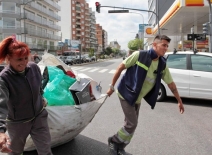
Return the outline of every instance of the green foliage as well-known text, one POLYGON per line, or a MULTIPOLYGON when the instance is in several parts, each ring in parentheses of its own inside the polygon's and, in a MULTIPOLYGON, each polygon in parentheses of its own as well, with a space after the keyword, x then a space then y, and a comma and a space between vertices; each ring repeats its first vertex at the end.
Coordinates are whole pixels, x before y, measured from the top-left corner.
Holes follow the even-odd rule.
POLYGON ((91 48, 89 50, 89 57, 95 56, 94 55, 94 50, 95 49, 91 48))
POLYGON ((121 51, 119 49, 115 48, 112 49, 112 50, 115 56, 116 55, 121 51))
POLYGON ((136 50, 143 49, 143 40, 141 39, 135 38, 137 39, 131 40, 128 42, 128 48, 131 50, 136 50))
POLYGON ((111 47, 107 47, 105 51, 106 56, 107 55, 111 55, 109 54, 113 53, 113 51, 111 47))

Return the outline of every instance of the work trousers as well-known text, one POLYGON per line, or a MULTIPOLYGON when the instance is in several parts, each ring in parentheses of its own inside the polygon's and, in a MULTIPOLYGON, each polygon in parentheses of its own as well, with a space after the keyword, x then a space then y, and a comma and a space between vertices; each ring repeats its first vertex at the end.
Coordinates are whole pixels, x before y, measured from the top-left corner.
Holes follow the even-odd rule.
POLYGON ((113 142, 117 143, 120 149, 122 149, 128 145, 133 135, 138 123, 138 118, 139 114, 140 104, 136 104, 133 106, 132 106, 125 100, 121 98, 119 98, 122 108, 123 111, 125 116, 125 121, 124 125, 121 130, 116 133, 118 134, 113 135, 112 140, 113 142), (127 136, 131 137, 129 138, 126 140, 125 140, 120 137, 120 132, 121 132, 127 136))
POLYGON ((23 153, 25 144, 27 139, 28 135, 30 135, 35 145, 38 155, 52 155, 50 142, 51 144, 51 138, 47 121, 48 116, 48 112, 44 109, 36 118, 31 121, 23 123, 8 123, 7 126, 8 133, 11 140, 10 150, 11 148, 12 152, 8 154, 10 155, 20 155, 23 153))

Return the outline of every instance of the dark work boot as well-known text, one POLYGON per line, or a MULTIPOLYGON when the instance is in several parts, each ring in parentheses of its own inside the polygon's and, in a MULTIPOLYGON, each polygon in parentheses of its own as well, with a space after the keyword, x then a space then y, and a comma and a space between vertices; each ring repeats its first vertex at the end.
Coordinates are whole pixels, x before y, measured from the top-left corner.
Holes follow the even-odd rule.
POLYGON ((127 154, 124 149, 118 149, 118 155, 127 155, 127 154))
POLYGON ((118 145, 114 142, 112 142, 112 137, 109 137, 108 140, 109 154, 110 155, 118 155, 118 145))

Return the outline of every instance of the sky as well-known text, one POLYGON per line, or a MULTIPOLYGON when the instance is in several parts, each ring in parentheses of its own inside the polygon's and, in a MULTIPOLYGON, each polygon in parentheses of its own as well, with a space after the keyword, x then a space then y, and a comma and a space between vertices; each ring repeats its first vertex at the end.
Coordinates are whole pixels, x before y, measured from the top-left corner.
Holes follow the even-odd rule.
MULTIPOLYGON (((95 0, 87 0, 87 3, 89 3, 89 7, 92 8, 92 11, 95 11, 96 21, 96 23, 101 25, 103 29, 107 31, 108 35, 108 45, 110 41, 117 41, 121 47, 122 50, 128 50, 128 43, 129 41, 134 39, 136 34, 137 33, 139 28, 139 24, 148 23, 148 12, 142 11, 135 11, 131 10, 128 12, 134 12, 132 13, 108 13, 108 10, 114 10, 114 8, 101 7, 100 9, 100 13, 97 13, 96 10, 95 2, 98 2, 95 0)), ((98 1, 101 5, 102 6, 120 7, 137 9, 148 10, 148 0, 102 0, 98 1)), ((62 6, 66 4, 62 3, 61 5, 61 9, 68 7, 66 6, 62 6)), ((61 1, 65 1, 67 0, 63 0, 61 1)), ((119 10, 121 9, 117 9, 115 10, 119 10)))

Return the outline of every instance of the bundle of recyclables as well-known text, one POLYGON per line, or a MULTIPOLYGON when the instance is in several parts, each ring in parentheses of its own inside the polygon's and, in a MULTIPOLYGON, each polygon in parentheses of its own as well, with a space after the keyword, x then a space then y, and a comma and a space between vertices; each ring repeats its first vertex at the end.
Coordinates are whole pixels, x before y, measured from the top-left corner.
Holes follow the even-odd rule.
MULTIPOLYGON (((70 69, 66 70, 64 66, 66 64, 58 64, 54 66, 50 65, 37 64, 41 67, 41 72, 43 76, 43 80, 42 80, 44 92, 43 98, 44 97, 46 98, 48 102, 48 106, 52 106, 73 105, 77 105, 93 101, 101 97, 101 87, 99 82, 99 84, 95 81, 93 80, 89 77, 83 74, 79 75, 78 74, 77 72, 70 69)), ((45 58, 43 61, 46 62, 45 58)))
MULTIPOLYGON (((71 69, 71 67, 67 65, 53 55, 48 53, 46 53, 42 56, 42 60, 38 64, 41 70, 43 76, 42 85, 43 83, 44 96, 48 102, 46 109, 49 113, 48 118, 48 123, 50 131, 51 137, 51 146, 54 147, 65 143, 71 140, 79 134, 92 120, 106 99, 107 95, 101 93, 101 89, 100 82, 97 82, 90 77, 84 74, 71 69)), ((30 136, 27 139, 26 145, 24 151, 36 150, 32 140, 30 136)))

